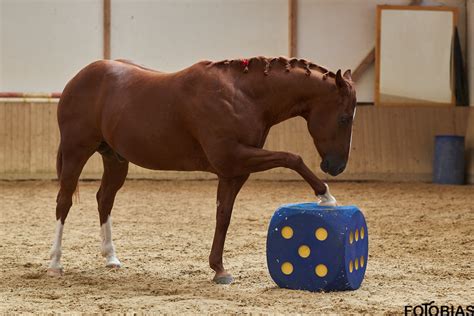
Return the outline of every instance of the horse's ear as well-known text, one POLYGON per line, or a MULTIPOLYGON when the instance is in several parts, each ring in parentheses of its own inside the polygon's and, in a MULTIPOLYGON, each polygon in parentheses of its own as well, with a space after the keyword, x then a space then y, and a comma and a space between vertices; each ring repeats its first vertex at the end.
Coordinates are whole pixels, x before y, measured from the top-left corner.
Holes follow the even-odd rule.
POLYGON ((341 74, 341 70, 339 69, 336 74, 336 80, 335 78, 336 84, 336 86, 341 89, 346 88, 347 88, 347 83, 341 74))
POLYGON ((344 72, 343 77, 346 79, 352 81, 351 71, 352 70, 348 69, 344 72))

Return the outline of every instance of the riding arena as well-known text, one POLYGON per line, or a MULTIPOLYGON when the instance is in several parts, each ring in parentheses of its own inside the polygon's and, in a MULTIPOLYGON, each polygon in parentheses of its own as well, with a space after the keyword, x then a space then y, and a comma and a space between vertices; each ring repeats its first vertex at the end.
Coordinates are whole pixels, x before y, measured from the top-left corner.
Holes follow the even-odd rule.
POLYGON ((118 0, 26 1, 0 0, 0 314, 293 314, 474 315, 474 109, 474 0, 416 1, 235 0, 125 1, 118 0))

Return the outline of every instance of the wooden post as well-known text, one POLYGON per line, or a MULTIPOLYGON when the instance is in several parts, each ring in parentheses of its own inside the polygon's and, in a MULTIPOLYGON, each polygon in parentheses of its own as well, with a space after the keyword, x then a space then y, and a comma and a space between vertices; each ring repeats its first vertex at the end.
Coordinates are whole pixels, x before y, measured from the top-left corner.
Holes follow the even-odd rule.
POLYGON ((363 73, 367 70, 374 61, 375 59, 375 46, 359 64, 353 72, 352 77, 353 81, 356 82, 361 78, 363 73))
POLYGON ((288 53, 289 57, 296 57, 297 55, 297 0, 288 0, 289 15, 288 18, 288 46, 289 44, 288 50, 289 48, 288 53))
POLYGON ((103 0, 103 58, 106 59, 110 59, 111 55, 110 45, 110 41, 111 37, 110 38, 111 24, 111 0, 103 0))

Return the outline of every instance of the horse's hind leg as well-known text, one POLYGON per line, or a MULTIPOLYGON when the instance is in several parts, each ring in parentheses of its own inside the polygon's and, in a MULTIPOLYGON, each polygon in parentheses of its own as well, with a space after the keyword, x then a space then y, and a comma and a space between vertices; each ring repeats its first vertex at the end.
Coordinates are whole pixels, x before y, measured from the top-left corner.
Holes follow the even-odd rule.
POLYGON ((211 252, 209 258, 210 267, 215 271, 214 282, 220 284, 229 284, 233 281, 233 277, 225 269, 223 265, 223 252, 226 235, 231 218, 234 202, 237 195, 249 176, 248 174, 239 177, 231 178, 225 178, 219 177, 219 180, 217 194, 217 202, 216 225, 214 237, 211 252))
POLYGON ((102 254, 106 259, 106 267, 118 268, 122 265, 116 256, 115 249, 112 239, 111 224, 111 217, 110 215, 116 194, 123 184, 128 172, 128 161, 123 161, 115 154, 110 150, 104 153, 101 152, 103 161, 104 171, 99 191, 97 193, 97 199, 101 229, 102 245, 101 250, 102 254))
POLYGON ((48 270, 48 274, 52 276, 59 276, 63 274, 63 270, 60 262, 62 251, 62 237, 65 220, 72 205, 72 197, 76 189, 78 180, 84 166, 90 157, 95 152, 95 147, 76 146, 61 144, 58 150, 58 159, 57 163, 60 188, 57 198, 56 215, 57 220, 55 237, 50 255, 51 261, 48 270))

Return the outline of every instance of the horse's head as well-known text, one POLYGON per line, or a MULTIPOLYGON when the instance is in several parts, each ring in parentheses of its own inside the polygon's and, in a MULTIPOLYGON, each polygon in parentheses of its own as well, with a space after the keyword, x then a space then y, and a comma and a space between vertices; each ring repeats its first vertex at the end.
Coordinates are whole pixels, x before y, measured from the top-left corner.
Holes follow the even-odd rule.
POLYGON ((345 169, 349 155, 351 143, 353 118, 355 114, 356 100, 356 92, 352 85, 351 73, 349 69, 341 76, 341 69, 336 72, 335 85, 331 91, 326 97, 317 99, 307 115, 308 128, 317 149, 322 159, 321 166, 321 170, 333 176, 340 174, 345 169))

